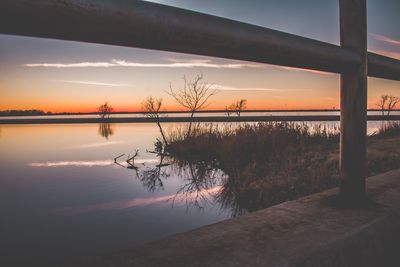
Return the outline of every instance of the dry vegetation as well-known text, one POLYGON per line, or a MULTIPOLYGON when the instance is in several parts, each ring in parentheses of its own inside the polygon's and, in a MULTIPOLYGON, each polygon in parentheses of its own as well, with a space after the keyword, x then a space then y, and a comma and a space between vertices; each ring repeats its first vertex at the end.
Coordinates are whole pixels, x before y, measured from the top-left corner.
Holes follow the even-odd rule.
MULTIPOLYGON (((266 123, 217 126, 212 124, 198 124, 193 127, 189 137, 185 128, 176 129, 169 133, 169 145, 165 148, 175 159, 188 162, 207 163, 214 168, 222 170, 227 176, 222 182, 222 188, 216 199, 225 207, 231 208, 234 215, 267 207, 278 203, 337 186, 338 168, 339 129, 325 126, 310 127, 304 124, 270 122, 266 123)), ((400 123, 387 123, 374 135, 368 138, 368 176, 400 167, 400 123)))

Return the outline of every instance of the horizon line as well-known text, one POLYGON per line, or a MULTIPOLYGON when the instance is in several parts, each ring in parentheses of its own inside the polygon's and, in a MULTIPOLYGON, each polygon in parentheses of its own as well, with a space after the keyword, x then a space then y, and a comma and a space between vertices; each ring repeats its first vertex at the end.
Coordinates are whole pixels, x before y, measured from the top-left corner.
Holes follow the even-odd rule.
MULTIPOLYGON (((1 116, 5 116, 1 114, 2 113, 15 111, 13 112, 26 112, 33 111, 42 112, 45 114, 41 114, 31 115, 32 116, 61 115, 93 115, 100 114, 100 112, 93 111, 89 112, 67 112, 69 111, 56 112, 46 111, 38 109, 28 109, 24 110, 10 109, 5 110, 0 110, 0 115, 1 116)), ((241 110, 240 113, 265 112, 340 112, 340 109, 329 109, 320 108, 318 109, 251 109, 241 110)), ((208 110, 199 110, 194 113, 218 113, 235 112, 234 108, 230 110, 222 109, 210 109, 208 110)), ((149 112, 144 111, 115 111, 109 113, 110 115, 115 114, 145 114, 149 112)), ((188 110, 164 110, 159 112, 160 114, 169 113, 192 113, 188 110)), ((366 111, 382 111, 382 109, 374 108, 370 108, 366 111)), ((399 111, 400 108, 395 108, 390 111, 399 111)), ((388 109, 384 109, 383 111, 388 111, 388 109)))

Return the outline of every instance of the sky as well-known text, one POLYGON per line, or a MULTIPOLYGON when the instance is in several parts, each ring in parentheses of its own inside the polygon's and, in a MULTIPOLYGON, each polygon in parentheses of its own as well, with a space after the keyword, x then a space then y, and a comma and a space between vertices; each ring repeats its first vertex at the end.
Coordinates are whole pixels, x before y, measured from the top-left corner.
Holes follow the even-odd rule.
MULTIPOLYGON (((7 35, 0 35, 0 110, 15 109, 39 109, 55 112, 90 112, 106 101, 112 105, 116 111, 139 111, 143 100, 148 96, 160 97, 164 99, 164 110, 182 110, 166 92, 170 85, 177 90, 182 87, 184 74, 189 81, 201 72, 205 81, 212 83, 218 94, 213 97, 209 109, 221 109, 239 99, 248 99, 248 109, 330 109, 339 107, 339 74, 322 73, 256 63, 142 49, 7 35)), ((184 8, 258 25, 339 45, 339 19, 338 0, 207 0, 154 0, 153 2, 184 8)), ((368 50, 400 59, 400 0, 368 0, 368 50)), ((368 108, 374 108, 381 94, 391 94, 400 96, 400 82, 372 78, 368 79, 368 108)))

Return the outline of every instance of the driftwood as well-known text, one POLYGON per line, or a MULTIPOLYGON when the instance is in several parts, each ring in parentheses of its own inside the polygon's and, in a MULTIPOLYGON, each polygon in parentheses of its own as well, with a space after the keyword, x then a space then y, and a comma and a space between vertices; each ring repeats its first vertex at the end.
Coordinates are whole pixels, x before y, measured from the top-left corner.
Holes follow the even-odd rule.
POLYGON ((168 163, 164 163, 162 164, 158 164, 154 167, 158 168, 165 167, 170 165, 172 165, 168 163))
POLYGON ((114 158, 114 163, 117 163, 118 158, 119 158, 125 155, 126 154, 122 154, 114 158))
POLYGON ((126 161, 128 164, 133 165, 134 165, 134 161, 135 159, 138 155, 139 150, 137 149, 136 148, 135 153, 131 158, 129 154, 128 157, 126 161))

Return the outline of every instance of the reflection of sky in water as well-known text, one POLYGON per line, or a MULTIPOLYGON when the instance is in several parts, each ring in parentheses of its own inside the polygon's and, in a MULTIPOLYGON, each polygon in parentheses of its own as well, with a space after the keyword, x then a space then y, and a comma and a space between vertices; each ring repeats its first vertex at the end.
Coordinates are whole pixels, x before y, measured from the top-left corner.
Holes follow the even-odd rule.
MULTIPOLYGON (((2 265, 13 259, 17 263, 43 263, 66 258, 94 255, 128 248, 175 233, 181 232, 219 221, 230 217, 229 211, 222 211, 219 205, 212 202, 213 195, 221 189, 218 182, 208 184, 200 190, 200 194, 207 203, 203 209, 187 208, 197 192, 191 191, 189 179, 183 170, 180 178, 172 167, 167 167, 168 175, 162 178, 162 187, 155 187, 153 191, 146 187, 140 175, 156 166, 159 162, 155 154, 145 152, 153 149, 153 144, 158 136, 158 128, 153 124, 112 124, 112 133, 100 133, 98 124, 77 125, 1 125, 0 148, 0 195, 2 199, 0 206, 1 217, 0 232, 2 243, 7 245, 3 252, 5 256, 0 259, 2 265), (133 156, 135 149, 139 149, 139 155, 135 160, 135 166, 139 166, 139 175, 134 169, 128 169, 125 161, 129 154, 133 156), (120 165, 114 164, 114 158, 124 153, 124 156, 118 159, 120 165), (186 187, 187 191, 177 196, 177 191, 186 187)), ((369 122, 368 132, 372 133, 379 127, 380 122, 369 122)), ((164 124, 168 129, 173 124, 164 124)), ((339 125, 336 123, 328 123, 327 125, 339 125)))
MULTIPOLYGON (((111 160, 98 160, 94 161, 64 161, 50 162, 34 163, 30 163, 29 166, 34 167, 64 167, 68 166, 83 167, 107 166, 115 166, 115 162, 111 160)), ((151 163, 156 163, 159 161, 156 159, 141 159, 134 161, 138 164, 151 163)))
MULTIPOLYGON (((79 207, 65 208, 59 211, 82 213, 86 213, 91 212, 112 210, 125 209, 139 207, 143 207, 153 205, 162 205, 166 206, 172 204, 175 206, 187 203, 186 202, 186 195, 184 199, 184 197, 178 194, 173 194, 169 195, 161 196, 157 197, 135 198, 116 201, 105 203, 96 204, 79 207)), ((207 190, 203 190, 204 192, 199 193, 205 193, 211 197, 217 193, 221 188, 220 186, 217 186, 207 190)), ((192 196, 193 198, 195 193, 193 191, 192 196)), ((191 196, 187 196, 190 198, 191 196)))
POLYGON ((153 143, 158 135, 157 128, 154 124, 131 124, 113 125, 113 134, 106 139, 98 133, 98 124, 89 125, 44 125, 36 126, 28 125, 2 126, 2 134, 0 138, 0 195, 2 199, 0 206, 1 215, 0 230, 3 244, 8 244, 3 253, 8 257, 1 257, 0 264, 8 263, 12 258, 17 263, 35 263, 79 256, 89 256, 124 249, 171 234, 188 230, 228 218, 230 214, 222 212, 218 206, 209 205, 204 210, 188 209, 184 199, 179 198, 173 199, 182 182, 182 178, 172 175, 163 181, 163 190, 148 191, 137 177, 135 171, 128 169, 125 161, 129 154, 133 155, 135 149, 139 149, 139 155, 135 160, 135 165, 144 170, 153 167, 159 162, 155 155, 145 151, 153 149, 153 143), (119 159, 121 166, 114 164, 114 158, 124 153, 127 154, 119 159))

